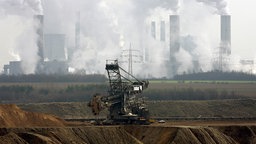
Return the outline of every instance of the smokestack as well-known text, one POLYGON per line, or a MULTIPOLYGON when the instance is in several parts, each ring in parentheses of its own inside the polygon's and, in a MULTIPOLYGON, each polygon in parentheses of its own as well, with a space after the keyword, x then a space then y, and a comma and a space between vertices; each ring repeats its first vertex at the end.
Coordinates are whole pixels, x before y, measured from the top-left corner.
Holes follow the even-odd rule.
POLYGON ((151 35, 155 40, 156 38, 156 23, 157 22, 153 21, 151 23, 151 35))
POLYGON ((170 15, 170 64, 169 62, 170 66, 170 69, 169 74, 172 75, 172 76, 177 74, 178 65, 177 61, 175 57, 175 53, 177 53, 179 51, 180 47, 180 22, 179 15, 170 15))
POLYGON ((80 12, 77 12, 77 21, 75 27, 75 46, 76 50, 80 48, 80 12))
POLYGON ((171 55, 179 51, 180 47, 180 23, 179 16, 177 15, 170 15, 170 51, 171 55))
POLYGON ((221 15, 221 48, 222 48, 221 50, 223 54, 225 54, 230 55, 231 53, 231 16, 229 15, 221 15))
POLYGON ((44 45, 43 46, 44 39, 43 26, 44 20, 44 16, 42 15, 35 15, 34 18, 37 24, 37 32, 36 30, 38 37, 37 43, 38 49, 38 55, 40 59, 39 61, 42 62, 44 61, 43 49, 44 45))
POLYGON ((44 39, 43 25, 44 23, 44 16, 42 15, 35 15, 34 18, 37 24, 36 27, 37 25, 37 32, 36 30, 38 37, 37 43, 38 49, 38 53, 37 53, 39 57, 39 60, 37 64, 35 72, 37 73, 41 73, 43 72, 44 56, 44 43, 43 45, 44 39))
POLYGON ((161 41, 165 41, 165 21, 161 21, 160 28, 160 39, 161 41))
POLYGON ((217 69, 217 70, 221 71, 225 71, 229 70, 229 66, 228 63, 229 57, 231 53, 231 19, 230 15, 220 15, 220 23, 221 27, 220 36, 221 40, 220 42, 220 46, 218 50, 218 58, 214 65, 217 69))

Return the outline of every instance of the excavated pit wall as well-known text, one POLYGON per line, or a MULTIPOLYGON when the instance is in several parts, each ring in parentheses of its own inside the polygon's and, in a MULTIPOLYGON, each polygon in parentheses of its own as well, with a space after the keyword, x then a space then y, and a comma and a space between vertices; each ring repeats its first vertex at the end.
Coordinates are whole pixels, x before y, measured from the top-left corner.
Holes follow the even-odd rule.
MULTIPOLYGON (((20 108, 13 104, 8 104, 4 105, 0 105, 0 144, 69 144, 73 143, 80 144, 139 144, 143 143, 148 144, 184 144, 188 143, 199 144, 204 144, 208 143, 217 144, 234 144, 238 143, 245 144, 252 144, 256 143, 256 126, 242 125, 238 125, 232 126, 225 123, 225 126, 219 126, 223 124, 218 122, 218 126, 185 126, 184 124, 180 126, 164 124, 156 124, 144 126, 142 125, 108 126, 88 126, 88 124, 82 126, 75 122, 73 123, 69 123, 55 116, 41 113, 29 112, 21 110, 20 108)), ((256 125, 253 121, 251 125, 256 125)), ((199 125, 203 123, 198 123, 199 125)))
POLYGON ((92 144, 142 144, 142 143, 149 144, 183 144, 185 143, 202 144, 210 143, 215 144, 242 144, 246 143, 251 144, 256 143, 256 135, 255 137, 256 127, 254 126, 231 126, 209 127, 176 127, 154 126, 141 126, 135 125, 133 126, 94 126, 72 127, 41 128, 0 128, 0 144, 13 143, 20 144, 35 143, 68 144, 72 143, 87 144, 85 143, 92 144))
POLYGON ((103 144, 107 143, 112 144, 138 144, 142 143, 128 133, 121 127, 118 126, 114 127, 99 127, 92 126, 88 127, 78 127, 70 128, 66 127, 60 128, 1 128, 0 131, 0 144, 12 143, 21 144, 25 144, 29 143, 30 144, 42 143, 49 144, 47 143, 56 144, 69 144, 73 143, 82 144, 103 144))

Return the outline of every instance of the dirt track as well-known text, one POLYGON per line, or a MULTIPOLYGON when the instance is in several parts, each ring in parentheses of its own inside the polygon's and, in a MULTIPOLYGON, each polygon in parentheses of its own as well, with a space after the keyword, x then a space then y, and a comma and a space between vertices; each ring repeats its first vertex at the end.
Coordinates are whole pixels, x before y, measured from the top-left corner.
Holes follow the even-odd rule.
POLYGON ((36 143, 57 144, 83 143, 98 144, 110 143, 113 144, 139 144, 143 143, 148 144, 182 144, 187 143, 200 144, 217 143, 221 144, 248 143, 256 143, 256 123, 251 121, 251 122, 236 121, 230 122, 213 121, 203 122, 198 121, 190 122, 186 121, 180 122, 172 122, 161 124, 158 123, 146 126, 141 125, 113 126, 90 126, 86 123, 68 123, 60 119, 50 115, 28 112, 21 110, 15 105, 0 105, 0 120, 1 124, 0 133, 0 144, 13 144, 11 143, 20 144, 36 143))

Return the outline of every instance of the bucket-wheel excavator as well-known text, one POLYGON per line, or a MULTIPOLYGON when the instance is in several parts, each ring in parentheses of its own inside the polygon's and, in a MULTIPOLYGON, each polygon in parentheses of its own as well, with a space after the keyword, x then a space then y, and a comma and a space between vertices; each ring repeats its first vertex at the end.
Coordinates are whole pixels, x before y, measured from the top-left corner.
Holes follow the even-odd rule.
POLYGON ((149 83, 148 81, 139 80, 119 66, 118 60, 106 60, 106 69, 108 76, 109 82, 109 86, 108 95, 104 96, 99 94, 95 94, 92 99, 89 103, 88 106, 92 108, 93 115, 98 115, 102 109, 108 108, 109 113, 106 120, 104 122, 107 124, 149 124, 149 112, 144 101, 144 97, 141 95, 142 91, 148 87, 149 83))

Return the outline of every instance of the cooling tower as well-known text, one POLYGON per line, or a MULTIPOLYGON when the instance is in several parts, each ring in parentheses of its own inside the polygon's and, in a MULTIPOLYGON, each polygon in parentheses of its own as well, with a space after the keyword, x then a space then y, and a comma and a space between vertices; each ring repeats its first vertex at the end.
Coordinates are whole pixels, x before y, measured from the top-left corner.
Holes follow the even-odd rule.
POLYGON ((180 47, 180 23, 179 16, 177 15, 170 15, 170 51, 171 55, 179 51, 180 47))
POLYGON ((229 15, 221 15, 221 48, 222 54, 225 54, 230 55, 231 53, 231 16, 229 15))
POLYGON ((161 41, 165 41, 165 21, 161 21, 160 28, 160 39, 161 41))
POLYGON ((156 38, 156 23, 157 22, 153 21, 151 23, 151 35, 155 40, 156 38))
POLYGON ((62 61, 66 60, 65 51, 65 35, 63 34, 45 34, 44 37, 44 57, 51 61, 57 60, 58 61, 62 61))
POLYGON ((178 65, 177 61, 175 57, 175 53, 176 53, 179 51, 180 47, 180 23, 179 16, 177 15, 170 15, 170 57, 169 62, 170 60, 169 65, 170 63, 169 69, 170 67, 169 75, 171 75, 173 76, 177 74, 178 65))
POLYGON ((75 46, 76 50, 80 48, 80 12, 78 12, 77 15, 77 20, 75 26, 75 46))
POLYGON ((40 58, 40 60, 38 61, 43 62, 44 58, 43 52, 44 50, 43 51, 44 44, 43 46, 44 39, 43 35, 44 36, 43 30, 44 16, 42 15, 35 15, 34 17, 37 28, 37 32, 36 30, 38 37, 37 43, 38 49, 38 55, 40 58))
POLYGON ((214 69, 221 71, 229 71, 229 57, 231 54, 231 16, 229 15, 220 15, 220 27, 221 25, 220 34, 220 45, 218 51, 216 51, 218 55, 218 56, 213 64, 214 69))
POLYGON ((35 14, 34 19, 36 26, 37 32, 36 30, 38 38, 37 39, 37 43, 38 51, 37 53, 39 57, 39 60, 36 67, 36 71, 34 72, 38 73, 42 73, 43 69, 44 56, 43 52, 44 54, 44 33, 43 29, 44 23, 44 16, 42 15, 36 15, 35 14))

